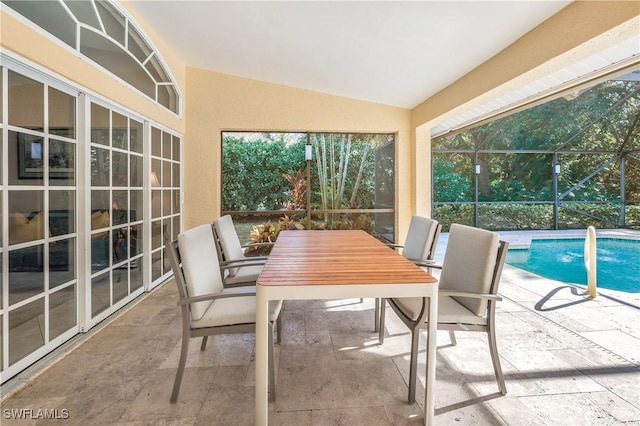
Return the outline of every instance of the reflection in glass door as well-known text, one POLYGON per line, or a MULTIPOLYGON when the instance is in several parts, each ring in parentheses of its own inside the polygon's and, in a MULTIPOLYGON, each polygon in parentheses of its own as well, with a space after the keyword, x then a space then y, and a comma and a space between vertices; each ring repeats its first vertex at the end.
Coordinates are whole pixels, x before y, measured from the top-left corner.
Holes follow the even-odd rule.
POLYGON ((142 260, 143 252, 143 126, 142 122, 95 103, 91 103, 90 158, 90 215, 90 235, 89 240, 91 287, 91 318, 101 319, 135 295, 140 293, 143 288, 142 260))
POLYGON ((161 282, 170 275, 171 269, 168 259, 165 255, 164 247, 167 243, 176 239, 181 229, 181 169, 180 165, 181 147, 181 139, 177 136, 156 127, 151 127, 151 215, 152 219, 151 226, 151 285, 153 286, 161 282))
POLYGON ((2 129, 2 163, 0 208, 8 233, 1 236, 0 250, 2 254, 0 264, 3 269, 0 297, 0 369, 4 375, 14 374, 77 332, 78 318, 77 314, 78 268, 76 263, 77 231, 76 219, 77 203, 76 157, 77 153, 77 93, 65 91, 6 68, 1 68, 0 104, 7 106, 6 110, 0 107, 0 122, 2 129))

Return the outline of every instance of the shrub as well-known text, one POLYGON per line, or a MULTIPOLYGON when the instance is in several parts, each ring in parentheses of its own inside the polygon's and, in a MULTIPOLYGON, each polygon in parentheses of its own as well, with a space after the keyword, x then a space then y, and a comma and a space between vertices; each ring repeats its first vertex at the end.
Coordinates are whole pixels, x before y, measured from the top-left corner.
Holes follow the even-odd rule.
MULTIPOLYGON (((480 204, 478 214, 478 227, 491 230, 534 230, 553 229, 553 206, 549 204, 480 204)), ((620 205, 614 204, 564 203, 565 209, 561 206, 558 212, 558 228, 563 229, 583 229, 589 226, 594 226, 598 228, 620 228, 620 205), (580 213, 569 209, 570 208, 584 212, 580 213)), ((443 226, 443 231, 448 231, 451 223, 459 223, 474 226, 474 204, 453 204, 451 205, 439 205, 434 207, 433 215, 443 226)), ((640 229, 640 205, 627 205, 625 211, 625 228, 640 229)))

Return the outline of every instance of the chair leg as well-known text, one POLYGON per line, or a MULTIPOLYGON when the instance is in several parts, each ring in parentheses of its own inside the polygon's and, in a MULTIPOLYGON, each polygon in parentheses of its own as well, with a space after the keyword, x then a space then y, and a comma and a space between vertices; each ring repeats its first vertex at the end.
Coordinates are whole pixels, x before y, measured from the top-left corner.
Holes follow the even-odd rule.
POLYGON ((204 351, 206 348, 207 343, 208 339, 208 336, 203 336, 202 342, 201 345, 201 351, 204 351))
POLYGON ((381 307, 379 317, 379 344, 383 344, 384 342, 385 327, 386 303, 386 299, 382 298, 384 299, 376 299, 376 301, 380 300, 382 302, 380 303, 381 307))
POLYGON ((374 332, 380 331, 379 330, 380 322, 379 323, 380 315, 381 298, 377 298, 375 299, 374 320, 374 332))
POLYGON ((420 327, 416 326, 412 331, 412 336, 410 360, 409 383, 408 402, 411 404, 415 403, 416 388, 417 376, 417 363, 418 355, 419 337, 420 327))
POLYGON ((282 325, 282 312, 280 312, 276 321, 276 343, 279 344, 281 343, 282 325))
POLYGON ((268 366, 269 395, 269 402, 274 402, 276 398, 276 386, 274 352, 273 326, 272 321, 269 323, 268 338, 268 366))
POLYGON ((452 330, 450 330, 449 333, 450 341, 452 346, 456 346, 457 345, 457 341, 455 336, 455 332, 452 330))
POLYGON ((495 325, 492 316, 488 322, 487 331, 490 351, 494 370, 498 384, 499 390, 502 395, 506 395, 507 391, 501 366, 499 359, 495 333, 495 325))
POLYGON ((181 350, 178 367, 171 396, 170 403, 176 403, 179 391, 181 386, 181 382, 183 375, 185 367, 188 350, 189 342, 189 336, 183 333, 182 341, 181 350))

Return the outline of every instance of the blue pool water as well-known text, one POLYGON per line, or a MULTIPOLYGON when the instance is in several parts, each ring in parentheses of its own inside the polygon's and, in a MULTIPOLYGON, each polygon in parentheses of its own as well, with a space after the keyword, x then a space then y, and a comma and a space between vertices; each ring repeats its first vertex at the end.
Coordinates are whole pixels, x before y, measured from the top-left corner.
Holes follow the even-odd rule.
MULTIPOLYGON (((530 247, 526 249, 509 249, 506 262, 511 265, 554 280, 579 284, 586 284, 586 272, 584 264, 584 239, 532 239, 530 247)), ((640 240, 633 240, 614 238, 605 238, 599 237, 597 241, 597 287, 635 293, 640 293, 640 240)))

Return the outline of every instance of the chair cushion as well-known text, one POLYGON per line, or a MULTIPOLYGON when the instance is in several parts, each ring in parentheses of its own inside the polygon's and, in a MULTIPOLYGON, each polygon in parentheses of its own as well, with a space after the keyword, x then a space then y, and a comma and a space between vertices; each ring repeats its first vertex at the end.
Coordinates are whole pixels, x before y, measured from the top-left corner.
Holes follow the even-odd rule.
MULTIPOLYGON (((477 325, 486 325, 486 318, 482 316, 477 316, 463 305, 450 296, 444 296, 439 293, 438 302, 438 323, 445 323, 454 324, 459 323, 477 325)), ((423 298, 417 297, 412 298, 394 298, 393 301, 406 317, 414 321, 417 320, 421 310, 423 298)))
MULTIPOLYGON (((220 293, 223 287, 213 233, 211 225, 200 225, 178 235, 178 244, 187 290, 189 297, 220 293)), ((204 301, 191 304, 191 310, 192 320, 199 320, 212 305, 212 301, 204 301)))
MULTIPOLYGON (((255 323, 256 319, 256 296, 244 296, 242 297, 232 297, 215 300, 200 319, 191 323, 192 328, 198 328, 222 326, 238 324, 246 324, 255 323)), ((279 315, 282 305, 282 301, 271 301, 269 304, 269 321, 275 321, 279 315)))
POLYGON ((91 216, 91 230, 94 230, 109 227, 110 223, 110 217, 108 211, 95 211, 91 216))
POLYGON ((441 323, 454 324, 458 323, 472 325, 486 325, 486 317, 476 315, 462 304, 457 301, 451 296, 444 296, 440 294, 438 300, 438 322, 441 323))
POLYGON ((422 306, 423 298, 417 297, 411 297, 409 298, 393 298, 392 300, 396 305, 404 314, 407 317, 414 321, 418 319, 422 306))
POLYGON ((427 260, 430 253, 431 242, 434 237, 438 223, 438 221, 420 216, 412 216, 409 228, 402 253, 403 256, 411 260, 418 261, 427 260))
POLYGON ((263 268, 263 265, 254 265, 240 268, 236 268, 238 271, 236 275, 227 274, 223 282, 228 285, 232 284, 249 283, 255 283, 259 275, 263 268))
POLYGON ((40 212, 30 220, 26 216, 18 212, 14 212, 11 218, 9 228, 10 244, 15 244, 44 238, 44 212, 40 212))
MULTIPOLYGON (((96 211, 91 216, 91 231, 98 229, 106 228, 110 226, 110 216, 108 211, 100 212, 102 211, 96 211)), ((106 236, 108 237, 109 232, 105 231, 90 235, 92 239, 101 238, 106 236)))
MULTIPOLYGON (((481 229, 458 224, 451 224, 450 231, 438 288, 477 293, 489 293, 499 246, 499 237, 497 233, 481 229)), ((485 314, 487 304, 486 300, 473 299, 460 297, 454 298, 480 317, 485 314)))
MULTIPOLYGON (((230 214, 214 219, 213 225, 215 226, 223 256, 226 261, 243 259, 245 256, 231 217, 230 214)), ((235 276, 238 272, 238 268, 230 268, 228 272, 230 276, 235 276)))

